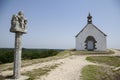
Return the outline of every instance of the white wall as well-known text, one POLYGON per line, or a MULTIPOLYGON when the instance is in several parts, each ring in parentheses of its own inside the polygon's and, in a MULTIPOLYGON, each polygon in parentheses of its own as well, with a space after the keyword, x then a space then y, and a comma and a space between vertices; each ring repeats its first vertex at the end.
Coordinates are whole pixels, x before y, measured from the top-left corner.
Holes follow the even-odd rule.
POLYGON ((93 36, 97 42, 96 45, 96 49, 97 47, 96 51, 97 50, 103 51, 106 50, 106 46, 107 48, 106 43, 106 36, 105 36, 92 25, 94 24, 88 24, 86 28, 76 37, 76 50, 85 50, 85 41, 88 36, 93 36))

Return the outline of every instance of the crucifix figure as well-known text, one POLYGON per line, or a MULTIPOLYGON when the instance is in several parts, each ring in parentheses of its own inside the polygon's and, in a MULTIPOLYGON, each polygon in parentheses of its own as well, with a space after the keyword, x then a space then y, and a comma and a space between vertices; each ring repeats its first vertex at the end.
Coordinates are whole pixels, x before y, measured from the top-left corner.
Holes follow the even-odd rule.
POLYGON ((17 15, 15 14, 13 15, 11 21, 11 25, 10 32, 16 33, 15 34, 15 42, 14 57, 14 64, 13 77, 16 79, 20 78, 21 74, 20 75, 21 65, 21 60, 22 46, 22 35, 26 33, 27 31, 27 26, 26 28, 27 21, 26 17, 25 19, 23 12, 22 14, 22 11, 19 11, 17 15))

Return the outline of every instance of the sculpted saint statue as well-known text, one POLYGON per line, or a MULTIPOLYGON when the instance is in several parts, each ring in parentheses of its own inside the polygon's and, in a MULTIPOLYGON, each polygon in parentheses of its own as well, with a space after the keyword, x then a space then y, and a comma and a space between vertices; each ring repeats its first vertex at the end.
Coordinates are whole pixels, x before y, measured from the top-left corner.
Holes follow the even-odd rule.
POLYGON ((17 16, 16 14, 15 16, 15 13, 12 17, 11 22, 11 27, 10 31, 13 32, 21 32, 26 33, 26 29, 27 19, 25 18, 23 13, 21 12, 23 11, 19 11, 17 16))

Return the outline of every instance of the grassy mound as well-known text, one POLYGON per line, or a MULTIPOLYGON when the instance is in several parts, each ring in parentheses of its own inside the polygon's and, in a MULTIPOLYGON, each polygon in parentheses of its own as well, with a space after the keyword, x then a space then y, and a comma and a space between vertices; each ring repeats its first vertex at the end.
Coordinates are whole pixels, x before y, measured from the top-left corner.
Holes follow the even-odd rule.
POLYGON ((119 80, 120 78, 120 71, 116 72, 114 72, 111 68, 99 66, 93 65, 88 65, 84 67, 82 71, 82 76, 83 80, 119 80))
POLYGON ((78 51, 71 49, 72 50, 68 50, 70 51, 70 55, 90 55, 97 54, 95 55, 100 54, 113 54, 115 52, 111 50, 101 51, 90 51, 84 50, 78 51))
POLYGON ((120 65, 120 56, 91 56, 86 58, 87 60, 92 62, 106 64, 112 66, 119 67, 120 65))

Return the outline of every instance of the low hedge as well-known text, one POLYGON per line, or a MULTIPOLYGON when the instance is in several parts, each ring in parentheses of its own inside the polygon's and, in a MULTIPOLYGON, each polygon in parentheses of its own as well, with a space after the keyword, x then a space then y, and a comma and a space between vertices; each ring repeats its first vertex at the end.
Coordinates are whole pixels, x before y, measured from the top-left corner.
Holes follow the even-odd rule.
MULTIPOLYGON (((23 60, 28 59, 34 59, 39 58, 43 58, 51 56, 53 56, 57 55, 59 51, 51 49, 22 49, 22 58, 23 60)), ((14 58, 14 49, 0 49, 0 64, 4 63, 8 63, 13 62, 14 58)))

